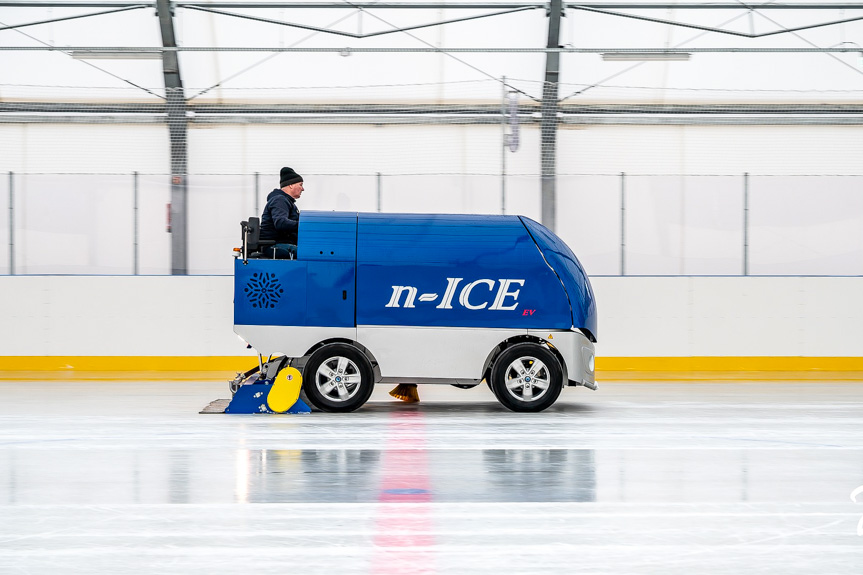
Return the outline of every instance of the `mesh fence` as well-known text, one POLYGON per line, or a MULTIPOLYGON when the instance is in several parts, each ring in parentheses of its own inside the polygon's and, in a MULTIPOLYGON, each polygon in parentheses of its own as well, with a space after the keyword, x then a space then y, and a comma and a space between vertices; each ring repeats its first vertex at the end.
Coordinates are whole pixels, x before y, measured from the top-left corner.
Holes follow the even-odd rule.
MULTIPOLYGON (((616 174, 558 176, 556 232, 574 249, 590 275, 863 275, 863 176, 663 175, 616 174)), ((10 174, 0 180, 0 210, 10 215, 0 223, 0 274, 171 274, 167 208, 170 198, 169 174, 10 174)), ((506 193, 498 176, 468 175, 307 175, 302 209, 376 212, 517 213, 539 220, 540 188, 538 177, 510 175, 506 193)), ((269 190, 260 174, 190 176, 188 201, 189 274, 232 274, 232 248, 239 244, 239 221, 260 213, 269 190)))

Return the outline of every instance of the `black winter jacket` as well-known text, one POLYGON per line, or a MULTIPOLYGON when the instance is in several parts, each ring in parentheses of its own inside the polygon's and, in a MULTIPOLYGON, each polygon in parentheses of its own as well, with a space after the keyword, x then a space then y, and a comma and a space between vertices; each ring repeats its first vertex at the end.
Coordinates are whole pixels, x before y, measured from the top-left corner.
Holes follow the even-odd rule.
POLYGON ((262 214, 260 228, 260 240, 274 240, 278 243, 298 244, 298 224, 300 211, 296 206, 296 200, 280 189, 274 189, 267 197, 267 203, 262 214))

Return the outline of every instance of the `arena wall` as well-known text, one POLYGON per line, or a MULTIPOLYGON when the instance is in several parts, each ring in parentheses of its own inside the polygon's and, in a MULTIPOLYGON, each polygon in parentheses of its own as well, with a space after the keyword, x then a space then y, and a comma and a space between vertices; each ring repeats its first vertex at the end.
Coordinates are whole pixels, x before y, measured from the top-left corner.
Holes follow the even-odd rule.
MULTIPOLYGON (((691 379, 728 378, 739 372, 761 372, 764 379, 775 379, 793 371, 808 377, 856 378, 863 369, 863 300, 863 277, 597 277, 592 280, 599 305, 598 378, 658 377, 664 374, 691 379)), ((256 358, 232 332, 232 278, 228 276, 1 276, 0 317, 5 318, 0 338, 0 374, 7 379, 26 377, 28 372, 43 371, 73 377, 106 371, 134 372, 138 378, 161 377, 163 372, 236 372, 256 363, 256 358)))

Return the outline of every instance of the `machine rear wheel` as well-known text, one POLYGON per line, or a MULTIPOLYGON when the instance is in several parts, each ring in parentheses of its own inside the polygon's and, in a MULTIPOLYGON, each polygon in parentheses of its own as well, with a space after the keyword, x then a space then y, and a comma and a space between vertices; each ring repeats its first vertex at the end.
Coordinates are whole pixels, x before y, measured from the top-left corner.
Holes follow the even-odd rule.
POLYGON ((349 412, 358 409, 369 399, 373 389, 373 371, 370 363, 364 354, 354 347, 344 344, 330 344, 319 349, 311 355, 304 368, 303 377, 303 387, 304 395, 314 407, 327 412, 349 412))
POLYGON ((533 343, 520 343, 507 348, 496 359, 492 368, 490 385, 499 402, 512 411, 525 412, 539 412, 551 406, 557 399, 563 387, 562 372, 559 360, 553 353, 543 346, 533 343))

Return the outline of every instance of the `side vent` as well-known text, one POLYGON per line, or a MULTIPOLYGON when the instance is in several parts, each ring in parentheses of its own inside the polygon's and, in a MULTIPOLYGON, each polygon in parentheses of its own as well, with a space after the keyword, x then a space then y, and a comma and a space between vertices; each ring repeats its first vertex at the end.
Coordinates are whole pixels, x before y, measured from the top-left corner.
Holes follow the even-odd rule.
POLYGON ((275 274, 263 272, 256 272, 249 281, 244 290, 249 301, 254 308, 275 308, 281 297, 284 291, 280 283, 275 274))

